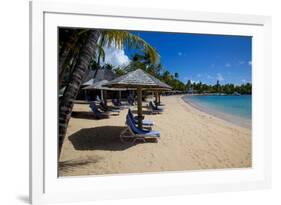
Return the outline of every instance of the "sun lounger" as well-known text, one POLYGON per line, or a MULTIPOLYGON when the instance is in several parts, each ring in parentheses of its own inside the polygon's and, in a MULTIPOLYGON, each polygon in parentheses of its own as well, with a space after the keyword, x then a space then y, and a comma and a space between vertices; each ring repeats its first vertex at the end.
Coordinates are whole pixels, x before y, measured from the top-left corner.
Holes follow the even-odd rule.
POLYGON ((133 106, 134 104, 134 99, 132 95, 128 95, 127 100, 129 104, 129 105, 133 106))
POLYGON ((100 104, 100 108, 101 110, 106 112, 109 111, 113 113, 114 114, 119 115, 119 114, 121 110, 117 108, 109 108, 103 101, 99 101, 101 102, 98 104, 100 104))
MULTIPOLYGON (((154 122, 150 120, 144 120, 146 119, 142 120, 142 123, 144 127, 150 127, 154 125, 154 122)), ((131 109, 128 109, 128 115, 136 125, 138 122, 138 120, 134 117, 132 112, 131 109)))
POLYGON ((121 132, 120 136, 120 140, 125 143, 125 139, 132 139, 132 143, 135 143, 136 140, 140 140, 144 142, 146 142, 147 139, 153 139, 157 142, 160 137, 160 133, 159 131, 151 130, 146 130, 138 128, 129 116, 127 114, 126 121, 126 125, 127 125, 126 129, 121 132))
POLYGON ((117 107, 122 106, 121 101, 120 103, 118 99, 114 99, 114 97, 112 100, 112 104, 117 107))
POLYGON ((89 107, 90 107, 93 113, 94 113, 94 117, 97 119, 100 119, 109 118, 109 116, 107 112, 103 112, 98 109, 95 103, 96 102, 91 102, 89 107))
POLYGON ((159 108, 154 105, 152 105, 154 104, 150 101, 148 105, 148 107, 151 113, 154 114, 158 114, 163 112, 163 109, 161 108, 159 108))
POLYGON ((164 104, 154 101, 154 104, 158 106, 166 106, 164 104))
POLYGON ((101 110, 104 111, 109 111, 109 109, 106 104, 102 101, 100 101, 99 104, 101 110))
POLYGON ((165 109, 163 108, 159 105, 157 105, 153 102, 151 100, 151 103, 154 109, 163 110, 165 109))
POLYGON ((99 102, 101 102, 101 100, 99 96, 97 94, 96 99, 96 101, 99 102))
POLYGON ((112 103, 114 107, 121 109, 124 109, 129 107, 127 106, 122 104, 119 100, 115 99, 112 99, 112 103))

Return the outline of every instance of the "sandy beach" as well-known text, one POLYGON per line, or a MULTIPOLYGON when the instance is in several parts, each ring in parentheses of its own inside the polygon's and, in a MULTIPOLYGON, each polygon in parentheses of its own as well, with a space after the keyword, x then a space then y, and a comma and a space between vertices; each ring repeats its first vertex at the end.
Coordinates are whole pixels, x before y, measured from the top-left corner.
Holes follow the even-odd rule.
MULTIPOLYGON (((160 139, 157 144, 153 142, 129 144, 131 143, 121 143, 119 137, 120 133, 125 127, 125 121, 127 109, 122 110, 119 116, 112 116, 108 119, 96 120, 91 117, 89 105, 85 104, 75 104, 73 111, 81 113, 74 115, 70 120, 59 161, 59 176, 72 176, 110 174, 127 173, 135 173, 169 171, 176 171, 209 169, 238 168, 251 167, 252 144, 251 135, 251 129, 239 126, 226 121, 201 111, 184 102, 181 98, 183 96, 179 95, 177 96, 165 96, 161 97, 161 101, 165 106, 165 110, 162 114, 150 115, 145 108, 147 103, 143 102, 145 118, 156 122, 152 129, 161 131, 160 139)), ((136 111, 136 105, 133 110, 136 111)))

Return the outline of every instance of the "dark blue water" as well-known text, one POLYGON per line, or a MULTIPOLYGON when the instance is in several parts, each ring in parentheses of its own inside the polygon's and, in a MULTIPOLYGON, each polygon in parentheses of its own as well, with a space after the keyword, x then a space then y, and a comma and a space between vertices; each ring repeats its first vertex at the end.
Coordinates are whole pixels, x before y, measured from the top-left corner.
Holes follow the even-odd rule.
POLYGON ((217 96, 213 95, 215 96, 185 96, 184 99, 194 104, 214 111, 239 117, 246 119, 251 120, 252 112, 252 97, 251 95, 231 96, 217 96))

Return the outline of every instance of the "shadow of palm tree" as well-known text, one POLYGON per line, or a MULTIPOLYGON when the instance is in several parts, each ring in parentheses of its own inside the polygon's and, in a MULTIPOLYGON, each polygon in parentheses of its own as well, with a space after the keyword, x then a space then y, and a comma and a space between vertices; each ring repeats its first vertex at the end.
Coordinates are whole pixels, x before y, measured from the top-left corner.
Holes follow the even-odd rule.
POLYGON ((66 172, 71 171, 77 167, 85 166, 91 164, 97 163, 101 158, 102 160, 102 158, 97 156, 95 157, 93 159, 93 157, 85 159, 73 160, 60 161, 59 164, 59 172, 66 172))
POLYGON ((119 137, 121 132, 125 129, 125 127, 119 126, 100 126, 102 127, 86 128, 82 129, 75 133, 70 136, 69 135, 69 139, 73 145, 76 150, 100 150, 117 151, 121 151, 129 148, 135 144, 127 143, 123 143, 121 142, 119 137))
POLYGON ((59 162, 60 168, 66 168, 70 167, 81 166, 93 163, 97 163, 98 162, 100 158, 97 157, 97 158, 89 160, 90 159, 86 160, 82 160, 80 159, 79 161, 73 160, 68 160, 59 162))

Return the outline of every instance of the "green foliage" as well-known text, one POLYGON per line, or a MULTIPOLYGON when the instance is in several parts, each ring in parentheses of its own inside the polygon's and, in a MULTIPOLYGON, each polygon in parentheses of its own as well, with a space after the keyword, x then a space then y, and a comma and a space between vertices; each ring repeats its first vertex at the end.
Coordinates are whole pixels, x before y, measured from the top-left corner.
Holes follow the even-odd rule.
POLYGON ((126 74, 125 70, 119 67, 119 68, 114 69, 114 73, 115 72, 117 76, 121 76, 125 74, 126 74))
POLYGON ((154 48, 148 43, 138 36, 126 31, 110 30, 103 30, 102 33, 102 38, 105 39, 101 42, 103 47, 108 46, 109 47, 113 45, 118 48, 122 49, 126 46, 130 49, 143 50, 144 53, 148 54, 149 58, 149 61, 154 64, 158 63, 160 57, 155 48, 154 48))
POLYGON ((218 80, 217 83, 215 85, 211 85, 203 84, 200 82, 191 84, 191 81, 189 80, 186 85, 186 90, 195 93, 200 93, 198 94, 207 93, 216 93, 233 94, 241 94, 243 95, 248 94, 252 94, 252 85, 249 83, 244 84, 240 85, 228 84, 220 85, 218 80))
POLYGON ((153 76, 159 79, 169 85, 175 90, 185 91, 186 89, 186 85, 179 80, 178 81, 179 74, 177 73, 171 73, 163 67, 161 63, 156 63, 156 64, 151 61, 150 55, 151 54, 147 53, 141 54, 137 53, 132 56, 132 60, 130 64, 123 68, 114 69, 118 76, 120 73, 124 74, 137 69, 141 69, 153 76))

